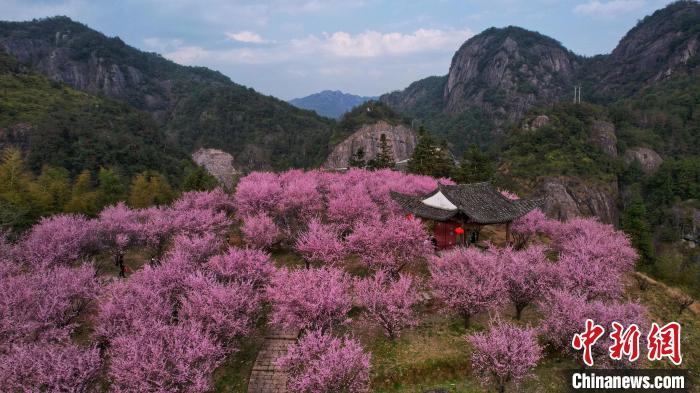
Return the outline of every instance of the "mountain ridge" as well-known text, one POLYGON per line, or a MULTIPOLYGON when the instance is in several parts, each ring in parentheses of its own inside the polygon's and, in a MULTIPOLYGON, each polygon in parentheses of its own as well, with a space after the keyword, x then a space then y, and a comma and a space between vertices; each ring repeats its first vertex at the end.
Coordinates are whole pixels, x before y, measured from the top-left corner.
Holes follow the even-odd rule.
POLYGON ((323 91, 305 96, 305 97, 297 98, 287 101, 291 104, 302 109, 313 110, 319 115, 335 119, 339 119, 344 114, 348 112, 353 108, 366 102, 371 100, 375 100, 379 97, 373 96, 362 96, 346 93, 339 90, 323 90, 323 91))

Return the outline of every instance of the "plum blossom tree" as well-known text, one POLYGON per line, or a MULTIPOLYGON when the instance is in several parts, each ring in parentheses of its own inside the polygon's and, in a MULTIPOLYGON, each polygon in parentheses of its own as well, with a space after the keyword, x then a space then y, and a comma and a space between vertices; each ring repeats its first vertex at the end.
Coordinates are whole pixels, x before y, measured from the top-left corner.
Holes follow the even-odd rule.
POLYGON ((237 213, 240 218, 265 213, 271 214, 274 211, 282 191, 282 186, 278 175, 270 172, 254 172, 239 180, 234 197, 237 213))
POLYGON ((553 269, 552 264, 548 263, 545 254, 545 247, 534 245, 524 250, 516 251, 510 248, 503 249, 500 253, 499 258, 503 267, 503 277, 506 294, 515 307, 516 311, 516 319, 520 320, 523 309, 540 298, 546 296, 549 289, 554 285, 551 272, 553 269))
POLYGON ((281 234, 279 229, 270 216, 264 213, 258 213, 260 214, 244 217, 241 230, 247 242, 251 245, 263 249, 268 248, 276 244, 280 238, 281 234))
POLYGON ((306 222, 313 217, 321 213, 324 208, 324 203, 322 195, 318 190, 318 183, 314 172, 304 172, 300 170, 291 170, 280 175, 280 180, 283 190, 280 195, 276 205, 276 211, 281 220, 290 233, 296 233, 299 228, 304 226, 306 222))
MULTIPOLYGON (((543 318, 540 328, 542 335, 553 348, 575 355, 578 360, 581 356, 574 353, 570 345, 573 335, 584 330, 586 319, 592 319, 597 324, 604 326, 606 330, 610 331, 612 322, 617 321, 626 327, 633 323, 641 327, 647 325, 646 308, 634 302, 624 303, 595 300, 588 302, 584 297, 561 290, 554 290, 547 299, 543 299, 540 308, 543 312, 543 318)), ((612 344, 610 339, 606 334, 593 349, 595 362, 605 362, 608 357, 607 349, 612 344)))
POLYGON ((206 233, 202 235, 191 235, 182 234, 175 236, 172 247, 168 252, 166 259, 173 258, 176 253, 182 254, 178 257, 186 259, 191 263, 198 266, 208 261, 212 257, 220 252, 224 243, 221 238, 212 233, 206 233))
POLYGON ((0 355, 0 384, 6 392, 90 392, 96 389, 95 382, 100 369, 101 362, 99 352, 96 348, 83 349, 71 344, 64 345, 43 342, 39 343, 22 344, 13 346, 6 352, 0 355))
POLYGON ((18 259, 24 264, 33 267, 48 267, 73 264, 97 249, 98 238, 95 223, 82 215, 62 214, 43 219, 37 224, 33 226, 27 235, 17 246, 18 259))
POLYGON ((519 249, 523 248, 539 233, 543 233, 549 220, 548 220, 543 212, 539 209, 534 209, 523 216, 513 221, 511 227, 514 242, 513 244, 514 248, 519 249))
POLYGON ((465 326, 468 326, 471 316, 495 308, 500 305, 505 295, 505 291, 501 267, 498 262, 498 255, 490 251, 483 251, 473 248, 460 248, 444 253, 438 257, 433 257, 429 266, 431 274, 431 285, 434 295, 446 305, 448 309, 460 315, 464 320, 465 326))
POLYGON ((311 261, 319 261, 334 265, 343 261, 347 255, 347 247, 340 238, 339 228, 335 225, 331 224, 323 224, 318 218, 314 218, 309 222, 308 229, 298 237, 295 246, 296 250, 301 253, 306 261, 307 269, 311 261))
POLYGON ((234 340, 248 334, 252 328, 253 316, 259 311, 261 301, 260 296, 250 283, 240 283, 236 282, 225 284, 216 282, 213 278, 198 273, 187 277, 185 284, 188 288, 182 299, 178 317, 181 322, 191 322, 200 324, 203 330, 223 344, 228 351, 234 351, 234 340))
POLYGON ((327 212, 328 219, 335 224, 340 225, 343 230, 348 230, 354 226, 378 221, 381 217, 378 206, 374 203, 363 185, 359 184, 336 193, 332 193, 329 197, 327 212))
POLYGON ((288 348, 288 352, 277 361, 278 366, 288 373, 287 389, 291 393, 333 393, 337 392, 358 393, 369 392, 369 386, 370 355, 364 352, 360 344, 355 340, 347 337, 341 338, 336 338, 318 331, 312 331, 307 334, 288 348))
POLYGON ((116 392, 183 392, 200 393, 211 390, 211 376, 214 370, 224 359, 224 351, 206 331, 195 324, 188 323, 177 325, 170 325, 157 321, 138 321, 133 330, 128 331, 114 339, 109 350, 110 359, 109 376, 112 383, 112 390, 116 392))
POLYGON ((528 328, 523 329, 509 323, 499 322, 491 324, 489 331, 485 333, 476 333, 466 337, 475 349, 472 356, 472 368, 484 386, 496 386, 500 393, 505 392, 507 385, 512 382, 517 384, 526 377, 532 376, 531 371, 540 359, 542 351, 537 341, 536 330, 528 328))
POLYGON ((49 269, 5 277, 0 280, 0 342, 0 346, 21 342, 48 341, 59 341, 67 338, 76 326, 75 319, 86 306, 96 298, 99 288, 92 266, 83 265, 75 268, 60 266, 49 269))
POLYGON ((407 266, 433 254, 433 248, 428 236, 420 220, 416 219, 408 219, 404 217, 391 217, 385 222, 376 221, 369 223, 361 223, 356 226, 352 234, 348 236, 347 240, 350 250, 358 253, 362 261, 371 268, 384 270, 396 277, 407 266))
POLYGON ((172 206, 174 210, 182 211, 187 210, 211 210, 217 212, 233 213, 235 209, 235 203, 233 197, 220 188, 209 191, 193 191, 184 193, 174 202, 172 206))
POLYGON ((354 293, 358 302, 364 309, 364 313, 369 320, 380 325, 389 339, 394 340, 405 328, 417 325, 418 321, 415 313, 414 308, 420 300, 420 295, 411 277, 403 274, 395 281, 386 273, 382 271, 377 271, 374 276, 363 279, 356 279, 354 286, 354 293))
POLYGON ((352 306, 350 294, 351 280, 345 272, 336 268, 314 268, 293 270, 281 269, 273 276, 271 284, 267 287, 267 296, 273 305, 269 323, 288 329, 328 331, 337 326, 348 322, 348 313, 352 306))
POLYGON ((213 273, 220 282, 229 283, 233 282, 248 283, 257 290, 263 289, 270 281, 272 276, 276 270, 270 258, 270 255, 263 251, 256 249, 248 249, 230 248, 227 254, 214 256, 205 265, 205 269, 213 273))

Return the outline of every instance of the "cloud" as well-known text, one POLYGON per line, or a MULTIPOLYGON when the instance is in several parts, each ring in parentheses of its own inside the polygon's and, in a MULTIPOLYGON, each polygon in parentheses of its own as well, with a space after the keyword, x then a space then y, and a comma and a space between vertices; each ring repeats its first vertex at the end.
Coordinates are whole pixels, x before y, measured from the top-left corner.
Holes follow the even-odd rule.
POLYGON ((637 10, 645 6, 645 0, 611 0, 606 2, 602 2, 598 0, 592 0, 585 3, 579 4, 574 8, 574 12, 578 14, 610 19, 626 13, 637 10))
POLYGON ((262 38, 259 34, 249 31, 242 31, 237 33, 227 33, 226 35, 229 39, 240 42, 247 43, 251 43, 260 44, 268 42, 262 38))
POLYGON ((419 29, 414 32, 406 34, 394 32, 390 33, 381 33, 374 31, 368 31, 356 35, 352 35, 345 32, 335 32, 320 42, 321 48, 325 51, 339 57, 347 57, 368 58, 389 55, 402 55, 421 52, 445 50, 456 50, 458 46, 474 34, 469 30, 453 30, 419 29))
MULTIPOLYGON (((467 39, 474 34, 470 29, 454 30, 426 29, 421 28, 411 33, 382 33, 374 31, 368 31, 354 35, 341 31, 320 36, 312 35, 260 48, 210 49, 198 46, 183 46, 168 52, 164 56, 179 63, 193 65, 200 63, 235 64, 267 64, 325 59, 327 61, 343 61, 350 58, 359 59, 373 59, 439 52, 452 54, 467 39)), ((262 43, 266 41, 256 34, 245 31, 234 35, 229 33, 229 38, 242 42, 262 43)))

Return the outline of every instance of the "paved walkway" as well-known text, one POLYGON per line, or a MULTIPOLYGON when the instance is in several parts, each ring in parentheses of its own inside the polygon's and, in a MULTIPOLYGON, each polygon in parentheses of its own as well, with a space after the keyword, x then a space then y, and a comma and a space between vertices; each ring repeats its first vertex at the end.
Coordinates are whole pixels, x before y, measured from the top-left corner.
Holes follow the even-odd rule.
POLYGON ((253 366, 248 385, 248 393, 286 393, 286 375, 276 367, 276 361, 279 357, 287 352, 287 346, 296 342, 298 336, 298 332, 287 332, 276 330, 270 330, 267 335, 260 351, 253 366))

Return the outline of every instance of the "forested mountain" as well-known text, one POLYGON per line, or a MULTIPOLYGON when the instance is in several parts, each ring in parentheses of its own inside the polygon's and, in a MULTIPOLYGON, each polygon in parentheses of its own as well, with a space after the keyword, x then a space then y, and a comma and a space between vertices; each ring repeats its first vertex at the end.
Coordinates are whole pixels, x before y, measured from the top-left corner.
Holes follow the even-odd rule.
POLYGON ((401 113, 421 121, 436 133, 445 137, 459 154, 470 142, 488 146, 499 140, 508 127, 518 123, 530 108, 573 100, 574 85, 582 85, 582 100, 604 104, 628 97, 668 79, 698 74, 700 38, 700 4, 694 1, 679 1, 645 18, 623 38, 611 54, 587 58, 574 54, 552 38, 516 27, 491 28, 465 42, 454 56, 448 75, 428 78, 415 82, 404 90, 383 95, 380 99, 401 113))
POLYGON ((376 99, 378 97, 367 97, 350 94, 339 91, 324 90, 318 93, 312 94, 305 97, 292 99, 289 103, 299 108, 311 110, 322 116, 336 119, 340 117, 351 109, 368 101, 376 99))
POLYGON ((20 63, 56 81, 64 82, 77 89, 115 99, 150 113, 155 121, 163 128, 169 139, 190 153, 200 147, 218 148, 232 154, 237 165, 246 168, 264 168, 303 167, 320 164, 328 153, 331 121, 308 111, 298 109, 283 101, 257 93, 253 89, 238 85, 222 74, 205 68, 180 66, 154 53, 145 53, 127 45, 117 37, 110 38, 66 17, 55 17, 27 22, 0 22, 0 47, 16 58, 20 63))
POLYGON ((143 171, 154 170, 164 174, 172 181, 179 181, 187 168, 195 165, 184 152, 167 141, 164 132, 147 113, 137 110, 126 104, 92 95, 76 90, 61 82, 57 82, 23 68, 13 57, 0 50, 0 149, 11 146, 19 147, 25 152, 27 164, 36 173, 45 165, 67 169, 71 176, 75 176, 85 170, 95 172, 101 167, 119 169, 127 178, 143 171))

